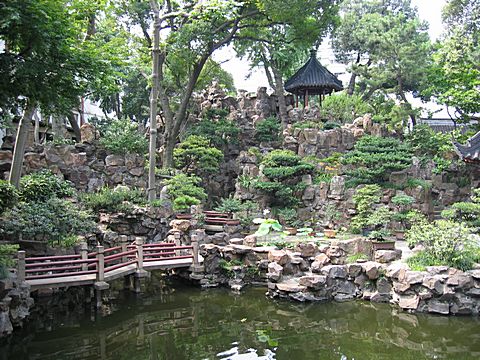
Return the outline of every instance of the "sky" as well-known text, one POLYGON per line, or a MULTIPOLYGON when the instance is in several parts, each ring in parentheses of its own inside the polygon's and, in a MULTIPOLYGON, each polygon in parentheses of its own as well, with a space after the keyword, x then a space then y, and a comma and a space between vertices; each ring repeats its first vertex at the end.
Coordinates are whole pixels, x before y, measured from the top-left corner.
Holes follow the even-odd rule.
MULTIPOLYGON (((214 60, 222 62, 222 67, 233 75, 235 85, 237 89, 242 89, 251 92, 255 92, 259 86, 269 86, 263 69, 257 68, 254 72, 250 71, 248 63, 246 61, 236 58, 233 49, 229 47, 221 50, 214 56, 214 60)), ((432 40, 436 40, 443 32, 443 27, 441 19, 441 11, 447 0, 412 0, 412 5, 417 7, 420 19, 429 22, 429 35, 432 40)), ((348 82, 349 76, 345 71, 345 67, 335 62, 333 54, 328 41, 325 41, 320 48, 317 56, 322 64, 332 72, 339 75, 340 80, 342 80, 344 84, 348 82)), ((441 107, 429 103, 426 107, 430 110, 437 110, 441 107)), ((414 99, 416 106, 425 105, 414 99)), ((436 115, 442 117, 447 115, 443 112, 436 115)))

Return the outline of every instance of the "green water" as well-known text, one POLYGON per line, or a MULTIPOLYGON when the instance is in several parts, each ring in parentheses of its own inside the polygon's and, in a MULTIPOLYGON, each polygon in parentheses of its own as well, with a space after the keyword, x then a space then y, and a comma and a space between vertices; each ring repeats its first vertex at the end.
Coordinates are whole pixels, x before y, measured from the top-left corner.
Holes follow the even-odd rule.
POLYGON ((27 359, 71 360, 82 359, 134 360, 147 359, 157 360, 204 359, 320 359, 324 360, 399 359, 480 359, 480 319, 465 317, 461 318, 406 314, 385 304, 375 305, 357 302, 303 304, 271 300, 264 297, 264 289, 250 289, 240 295, 236 295, 224 289, 203 290, 177 285, 174 290, 166 293, 151 294, 141 299, 132 298, 121 301, 115 312, 103 317, 93 317, 76 313, 68 315, 52 314, 50 330, 29 330, 13 338, 9 345, 0 346, 0 359, 18 360, 27 359))

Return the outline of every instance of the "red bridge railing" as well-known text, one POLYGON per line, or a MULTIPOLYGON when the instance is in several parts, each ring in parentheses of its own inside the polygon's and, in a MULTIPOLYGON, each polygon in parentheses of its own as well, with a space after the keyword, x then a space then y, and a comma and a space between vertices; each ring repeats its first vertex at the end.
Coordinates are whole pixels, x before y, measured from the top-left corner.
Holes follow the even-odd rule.
POLYGON ((121 269, 136 263, 136 270, 143 270, 144 262, 162 261, 184 259, 192 259, 193 266, 198 264, 198 243, 193 242, 191 246, 183 246, 173 243, 164 243, 144 244, 142 238, 137 238, 131 245, 127 244, 126 237, 122 237, 122 242, 120 246, 113 247, 105 249, 103 246, 97 246, 96 251, 88 254, 87 245, 82 242, 79 254, 56 256, 25 257, 25 251, 18 251, 18 267, 17 272, 19 281, 57 278, 61 283, 61 278, 73 276, 78 276, 95 274, 95 281, 104 281, 105 275, 115 270, 121 269))

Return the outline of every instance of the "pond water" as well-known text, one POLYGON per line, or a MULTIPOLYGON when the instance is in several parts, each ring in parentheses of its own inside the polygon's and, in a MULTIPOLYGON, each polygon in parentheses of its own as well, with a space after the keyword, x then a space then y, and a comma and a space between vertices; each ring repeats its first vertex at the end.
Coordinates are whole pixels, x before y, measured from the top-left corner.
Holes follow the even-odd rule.
POLYGON ((161 360, 230 359, 234 360, 253 359, 320 359, 324 360, 399 359, 480 359, 480 319, 468 317, 448 317, 408 314, 385 304, 374 304, 357 302, 337 303, 313 303, 305 304, 271 300, 264 297, 265 289, 257 288, 249 289, 239 295, 224 289, 203 290, 176 284, 173 289, 144 296, 140 299, 132 296, 121 301, 115 312, 103 317, 74 314, 67 315, 53 314, 48 330, 30 329, 16 335, 10 342, 0 347, 0 360, 43 359, 47 360, 78 359, 138 360, 142 359, 161 360))

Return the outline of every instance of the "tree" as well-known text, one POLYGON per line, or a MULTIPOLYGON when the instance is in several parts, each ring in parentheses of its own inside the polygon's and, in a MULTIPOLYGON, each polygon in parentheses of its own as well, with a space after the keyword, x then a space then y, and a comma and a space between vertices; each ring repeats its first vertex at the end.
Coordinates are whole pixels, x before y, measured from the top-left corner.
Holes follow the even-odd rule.
POLYGON ((436 51, 433 56, 433 63, 429 72, 429 87, 423 91, 422 95, 428 99, 432 97, 438 102, 445 105, 449 108, 453 108, 454 112, 451 116, 455 121, 459 120, 468 122, 480 112, 480 48, 479 44, 480 24, 480 0, 451 0, 446 5, 443 11, 443 16, 446 27, 445 38, 437 44, 436 51))
POLYGON ((6 43, 0 55, 0 107, 16 113, 18 108, 23 108, 23 115, 19 124, 10 177, 10 182, 18 187, 27 135, 34 112, 38 105, 44 114, 60 115, 69 113, 71 109, 77 106, 81 96, 86 93, 90 82, 98 81, 102 74, 108 73, 108 64, 101 61, 99 49, 87 42, 82 41, 90 19, 86 16, 85 7, 99 2, 44 0, 45 1, 20 0, 3 3, 0 7, 0 39, 6 43))
POLYGON ((335 24, 338 10, 337 1, 292 1, 286 2, 268 1, 269 16, 275 21, 260 30, 256 29, 253 31, 249 29, 240 31, 236 37, 237 41, 235 47, 240 56, 244 56, 250 61, 251 67, 263 66, 270 86, 274 90, 278 100, 279 116, 284 128, 289 123, 284 92, 283 79, 294 71, 304 59, 308 49, 317 48, 328 30, 332 29, 335 24))
POLYGON ((365 100, 369 99, 376 91, 380 90, 387 94, 395 94, 401 102, 403 108, 409 115, 414 125, 416 119, 414 110, 409 103, 406 97, 406 93, 420 90, 425 82, 425 75, 430 59, 431 48, 427 30, 427 24, 419 20, 415 9, 411 7, 411 0, 391 0, 387 1, 373 0, 364 1, 356 0, 344 1, 342 9, 343 15, 341 24, 334 34, 333 43, 337 60, 349 64, 352 72, 348 93, 353 94, 357 76, 361 77, 361 91, 365 100))

